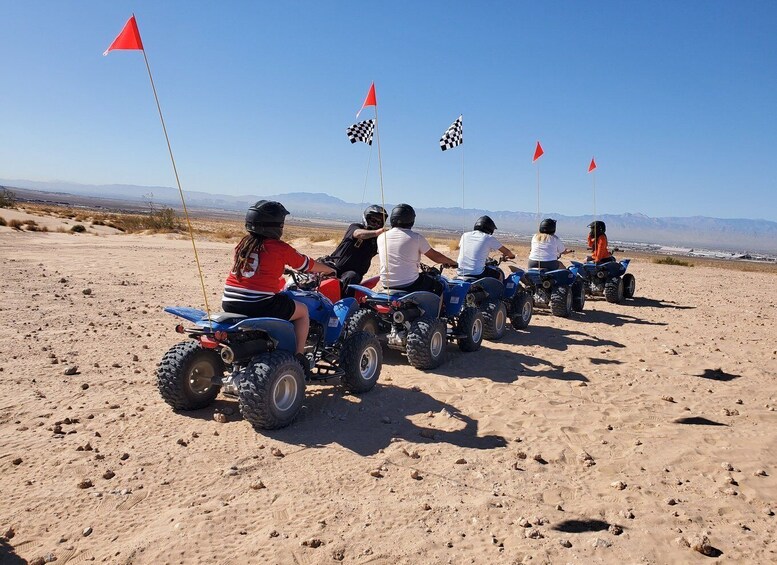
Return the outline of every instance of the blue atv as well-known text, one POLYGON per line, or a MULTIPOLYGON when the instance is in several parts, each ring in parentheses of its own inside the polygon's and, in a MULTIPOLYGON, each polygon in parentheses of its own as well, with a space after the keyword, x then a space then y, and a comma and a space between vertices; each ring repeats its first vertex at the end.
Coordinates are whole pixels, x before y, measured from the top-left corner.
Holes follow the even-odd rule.
POLYGON ((581 282, 587 295, 596 296, 604 296, 608 302, 619 303, 625 298, 633 298, 636 287, 635 277, 631 273, 626 273, 630 260, 624 259, 620 261, 611 261, 603 263, 588 262, 584 263, 572 261, 571 271, 575 272, 581 282))
MULTIPOLYGON (((463 281, 470 285, 467 295, 467 304, 478 307, 482 311, 485 339, 493 341, 501 339, 506 331, 508 318, 515 329, 519 330, 527 328, 533 315, 533 301, 531 293, 520 283, 525 272, 517 267, 509 266, 512 272, 501 280, 492 277, 460 276, 455 280, 463 281)), ((505 259, 487 259, 486 266, 497 268, 505 259)))
POLYGON ((579 312, 583 310, 585 302, 585 292, 582 281, 578 280, 576 273, 567 268, 551 270, 532 268, 525 271, 522 281, 533 297, 535 306, 548 307, 554 316, 563 317, 569 317, 573 311, 579 312))
POLYGON ((173 346, 163 357, 157 368, 157 384, 162 397, 173 409, 183 411, 204 408, 212 403, 220 391, 238 398, 241 414, 256 430, 281 428, 290 424, 300 411, 304 399, 306 382, 315 382, 338 378, 346 390, 356 393, 368 392, 376 384, 382 368, 382 350, 376 337, 366 332, 344 332, 352 314, 359 309, 354 298, 346 298, 334 303, 317 292, 291 289, 283 291, 306 305, 310 314, 310 329, 305 348, 310 369, 306 371, 295 356, 296 340, 292 322, 273 318, 249 318, 242 315, 220 312, 207 317, 205 311, 187 307, 166 307, 165 311, 193 323, 188 328, 179 323, 175 330, 191 338, 173 346))
POLYGON ((361 309, 352 316, 349 322, 349 332, 366 331, 386 339, 387 347, 405 352, 411 365, 419 369, 433 369, 443 364, 445 356, 445 346, 448 341, 456 341, 462 351, 472 352, 480 349, 483 337, 483 317, 478 307, 467 304, 468 286, 450 281, 441 276, 440 270, 421 265, 425 271, 439 280, 444 289, 442 297, 427 291, 408 292, 395 290, 380 292, 358 285, 349 287, 365 295, 361 309))

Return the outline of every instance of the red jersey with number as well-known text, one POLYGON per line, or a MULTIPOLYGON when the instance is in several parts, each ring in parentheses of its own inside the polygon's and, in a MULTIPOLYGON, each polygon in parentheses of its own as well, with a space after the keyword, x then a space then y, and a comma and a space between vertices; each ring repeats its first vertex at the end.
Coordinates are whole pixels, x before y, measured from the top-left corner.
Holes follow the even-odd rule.
POLYGON ((283 276, 284 268, 288 266, 295 270, 306 271, 313 262, 310 258, 298 252, 290 245, 279 240, 265 240, 258 253, 254 252, 250 255, 239 279, 235 272, 230 272, 226 280, 222 301, 232 301, 253 302, 274 294, 282 290, 285 283, 283 276))

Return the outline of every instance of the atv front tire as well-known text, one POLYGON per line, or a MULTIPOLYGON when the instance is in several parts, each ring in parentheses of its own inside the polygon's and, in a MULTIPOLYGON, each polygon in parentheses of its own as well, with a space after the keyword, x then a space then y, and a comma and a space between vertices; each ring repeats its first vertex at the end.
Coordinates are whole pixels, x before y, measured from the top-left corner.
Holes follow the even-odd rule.
POLYGON ((554 316, 563 317, 569 317, 572 311, 573 301, 572 286, 566 287, 558 287, 553 290, 550 297, 550 306, 551 312, 554 316))
POLYGON ((428 316, 423 316, 412 323, 407 335, 407 344, 406 351, 409 363, 414 367, 420 369, 434 369, 443 363, 445 357, 447 338, 447 327, 445 321, 428 316))
POLYGON ((204 408, 212 403, 218 394, 220 387, 220 383, 214 383, 213 379, 220 380, 225 370, 224 363, 218 354, 213 350, 203 348, 197 341, 187 340, 173 346, 163 357, 157 367, 156 375, 158 388, 163 400, 175 410, 187 411, 204 408))
POLYGON ((500 339, 504 336, 506 329, 507 313, 507 309, 503 300, 497 299, 491 299, 486 302, 482 315, 484 328, 483 333, 485 339, 495 341, 500 339))
POLYGON ((458 324, 459 330, 465 337, 459 339, 458 344, 461 351, 468 352, 473 352, 478 350, 481 346, 484 334, 484 329, 483 316, 480 310, 475 307, 466 307, 460 316, 458 324))
POLYGON ((242 416, 257 430, 276 429, 287 426, 294 420, 302 406, 305 394, 305 382, 303 368, 291 352, 277 350, 259 357, 249 365, 239 386, 239 405, 242 416))
POLYGON ((605 285, 604 294, 607 301, 613 303, 620 303, 624 297, 624 280, 619 277, 608 279, 605 285))
POLYGON ((532 318, 534 303, 533 296, 528 292, 521 292, 514 297, 513 300, 511 315, 510 320, 513 326, 517 330, 521 330, 527 328, 532 318))
POLYGON ((632 274, 628 273, 623 275, 623 279, 624 292, 623 294, 624 298, 633 298, 635 293, 636 287, 636 283, 635 278, 632 274))
POLYGON ((345 389, 354 393, 360 393, 367 392, 375 386, 381 372, 382 364, 382 350, 380 344, 375 335, 362 331, 348 335, 340 353, 340 367, 345 373, 342 377, 342 382, 345 389))

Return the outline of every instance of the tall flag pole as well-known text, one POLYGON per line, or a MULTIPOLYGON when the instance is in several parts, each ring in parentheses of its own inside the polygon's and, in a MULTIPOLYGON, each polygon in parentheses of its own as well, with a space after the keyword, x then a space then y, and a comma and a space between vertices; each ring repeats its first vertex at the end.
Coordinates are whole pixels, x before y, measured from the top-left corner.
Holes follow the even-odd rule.
POLYGON ((593 193, 593 204, 594 222, 597 218, 596 209, 596 176, 595 171, 597 167, 594 156, 592 158, 588 168, 588 173, 592 173, 593 193))
POLYGON ((102 55, 106 56, 110 52, 116 50, 138 50, 142 51, 164 134, 176 181, 181 199, 200 279, 207 314, 210 322, 210 310, 201 266, 198 255, 191 224, 183 193, 169 138, 147 56, 142 42, 134 13, 133 13, 120 33, 102 55))
POLYGON ((466 229, 466 223, 464 203, 465 190, 464 175, 464 163, 463 140, 463 115, 460 115, 444 133, 440 139, 440 148, 443 151, 462 145, 462 215, 463 229, 466 229))
MULTIPOLYGON (((378 119, 377 100, 374 80, 360 109, 356 114, 357 119, 365 107, 371 106, 374 107, 375 116, 374 121, 374 131, 377 142, 379 169, 379 177, 381 197, 381 205, 385 211, 385 203, 384 186, 382 170, 382 166, 381 147, 379 134, 378 119)), ((387 245, 386 239, 384 236, 384 256, 388 258, 387 245)), ((386 275, 385 280, 388 281, 388 259, 386 261, 386 275)), ((387 283, 385 288, 389 289, 387 283)), ((388 219, 385 217, 384 222, 388 219)))
MULTIPOLYGON (((540 215, 540 168, 538 162, 536 166, 537 176, 537 217, 539 221, 540 215)), ((537 141, 535 150, 532 162, 536 163, 540 157, 545 153, 539 141, 537 141)))

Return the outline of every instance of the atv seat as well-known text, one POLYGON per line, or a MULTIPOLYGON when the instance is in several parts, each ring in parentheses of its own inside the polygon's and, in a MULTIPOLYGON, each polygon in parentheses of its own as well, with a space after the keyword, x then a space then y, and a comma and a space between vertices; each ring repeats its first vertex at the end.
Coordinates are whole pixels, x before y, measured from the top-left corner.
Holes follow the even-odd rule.
POLYGON ((483 278, 483 276, 481 275, 459 275, 453 280, 459 280, 469 282, 474 282, 483 278))
POLYGON ((222 323, 235 323, 242 319, 248 318, 244 315, 225 312, 215 312, 210 317, 210 321, 221 324, 222 323))

